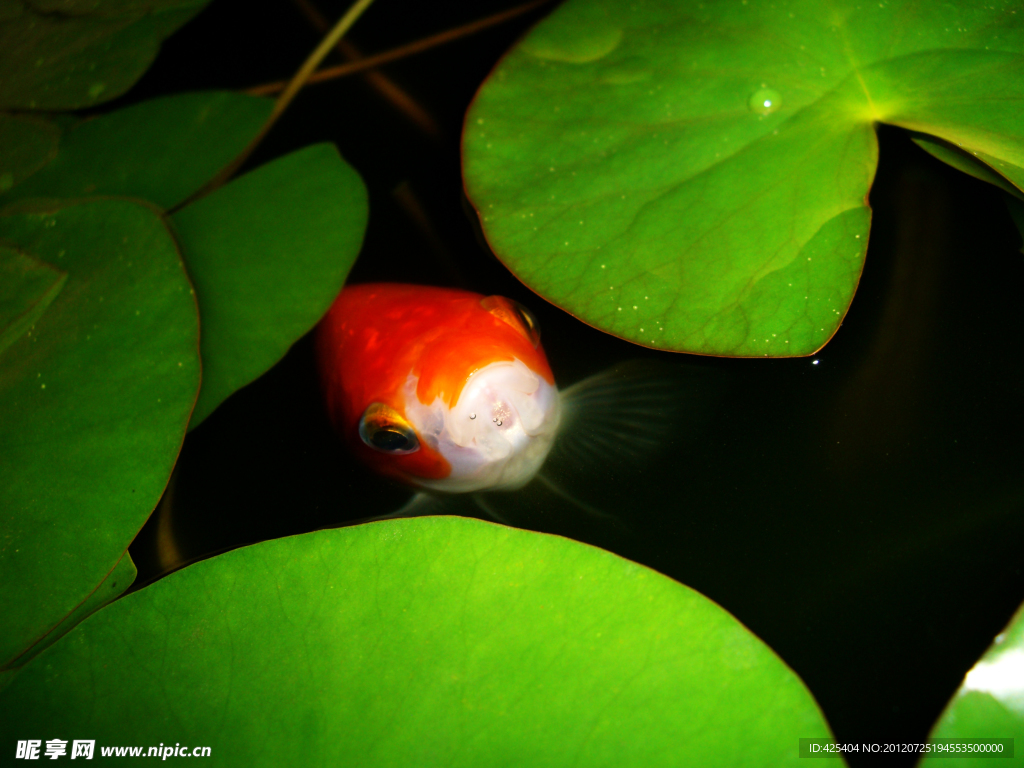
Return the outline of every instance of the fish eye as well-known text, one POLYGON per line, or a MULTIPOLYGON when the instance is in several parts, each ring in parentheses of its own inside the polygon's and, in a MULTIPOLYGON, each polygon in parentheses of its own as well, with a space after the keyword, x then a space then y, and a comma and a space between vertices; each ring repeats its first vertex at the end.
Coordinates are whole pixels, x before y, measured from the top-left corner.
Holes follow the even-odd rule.
POLYGON ((530 340, 534 347, 540 346, 540 326, 538 321, 526 307, 515 301, 499 296, 488 296, 481 300, 481 306, 489 312, 515 328, 530 340))
POLYGON ((419 441, 414 430, 396 410, 382 403, 374 403, 367 408, 359 422, 359 435, 365 444, 378 451, 394 455, 403 455, 419 450, 419 441))
POLYGON ((535 336, 538 343, 540 336, 540 326, 539 322, 533 314, 523 305, 517 302, 513 301, 511 303, 516 311, 522 324, 526 327, 531 338, 535 336))
POLYGON ((411 442, 410 437, 397 429, 391 428, 382 428, 372 433, 369 438, 369 443, 375 448, 388 453, 407 452, 411 442))

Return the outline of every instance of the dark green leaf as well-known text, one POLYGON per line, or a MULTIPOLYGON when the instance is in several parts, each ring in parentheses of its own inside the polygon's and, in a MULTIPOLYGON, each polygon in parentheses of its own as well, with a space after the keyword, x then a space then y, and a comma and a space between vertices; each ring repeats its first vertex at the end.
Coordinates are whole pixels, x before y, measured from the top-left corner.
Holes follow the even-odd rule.
POLYGON ((121 95, 141 76, 155 58, 160 42, 199 11, 209 0, 58 0, 54 2, 8 2, 0 13, 0 108, 15 109, 62 110, 88 107, 121 95))
POLYGON ((272 100, 227 92, 199 92, 154 99, 93 119, 80 122, 62 137, 59 151, 54 162, 0 199, 0 203, 10 199, 31 197, 70 198, 98 195, 118 195, 148 200, 166 209, 182 201, 198 189, 240 152, 258 131, 270 113, 272 100))
POLYGON ((326 311, 339 291, 359 250, 367 218, 367 195, 359 175, 339 157, 333 145, 321 144, 305 148, 259 168, 178 212, 171 218, 190 274, 196 287, 202 321, 203 384, 190 427, 198 425, 225 398, 269 369, 326 311))
POLYGON ((127 550, 116 564, 114 569, 83 603, 61 621, 48 635, 33 646, 23 657, 19 658, 18 663, 24 663, 54 643, 73 629, 86 618, 124 593, 133 583, 137 574, 137 570, 127 550))
POLYGON ((149 12, 170 10, 191 4, 186 0, 24 0, 25 5, 42 14, 53 14, 80 17, 84 16, 111 17, 131 14, 138 15, 149 12))
POLYGON ((174 244, 160 217, 147 207, 132 202, 107 200, 0 215, 0 241, 31 253, 69 274, 64 288, 35 325, 4 352, 0 369, 0 518, 0 666, 11 663, 85 601, 113 569, 159 499, 177 456, 199 383, 198 333, 195 301, 174 244))
POLYGON ((0 195, 33 174, 52 160, 56 154, 61 131, 52 122, 31 116, 0 114, 0 195))
POLYGON ((959 170, 981 180, 999 187, 1009 194, 1024 199, 1024 193, 989 167, 964 151, 947 143, 927 136, 919 135, 913 137, 913 141, 924 150, 938 159, 959 170))
POLYGON ((491 246, 529 287, 598 328, 644 345, 703 354, 747 356, 810 355, 827 342, 842 321, 862 270, 870 220, 867 198, 877 159, 874 123, 897 124, 952 143, 1021 189, 1024 179, 1024 16, 1014 4, 863 3, 844 0, 824 6, 815 1, 682 3, 665 0, 567 0, 501 61, 467 115, 464 146, 466 184, 491 246))
POLYGON ((63 287, 67 277, 66 273, 15 249, 0 246, 0 354, 36 322, 63 287))
POLYGON ((635 563, 569 540, 452 516, 382 522, 266 542, 192 565, 102 610, 22 669, 1 696, 3 744, 44 727, 54 734, 88 733, 98 744, 167 742, 169 721, 194 743, 209 745, 220 765, 294 765, 299 746, 303 764, 378 766, 560 766, 799 765, 798 737, 827 737, 828 729, 810 695, 793 672, 730 615, 699 594, 635 563))
MULTIPOLYGON (((1015 757, 1018 761, 1024 748, 1024 607, 1022 607, 980 660, 967 674, 962 685, 948 705, 930 735, 930 739, 1014 738, 1015 757)), ((955 765, 967 768, 995 765, 988 757, 959 756, 955 765)), ((945 765, 940 754, 922 761, 922 768, 945 765)))

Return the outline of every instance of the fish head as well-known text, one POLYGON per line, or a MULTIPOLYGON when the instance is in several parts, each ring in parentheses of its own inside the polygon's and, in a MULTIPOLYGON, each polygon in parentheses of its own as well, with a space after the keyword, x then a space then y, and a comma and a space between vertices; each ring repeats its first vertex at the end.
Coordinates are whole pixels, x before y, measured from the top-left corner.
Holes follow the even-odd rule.
POLYGON ((561 417, 559 393, 541 344, 538 325, 526 308, 506 298, 446 289, 379 284, 346 288, 318 330, 318 356, 331 420, 359 458, 377 471, 422 488, 445 492, 515 489, 531 481, 550 451, 561 417))

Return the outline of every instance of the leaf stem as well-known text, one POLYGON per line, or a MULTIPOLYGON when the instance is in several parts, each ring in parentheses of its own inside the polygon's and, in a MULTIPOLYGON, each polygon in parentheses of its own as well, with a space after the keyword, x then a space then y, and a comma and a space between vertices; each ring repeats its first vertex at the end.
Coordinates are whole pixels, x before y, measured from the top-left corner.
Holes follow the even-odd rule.
POLYGON ((198 192, 179 206, 180 207, 217 189, 229 180, 253 153, 322 61, 374 0, 357 0, 323 39, 298 70, 278 97, 271 113, 258 133, 240 153, 198 192))
MULTIPOLYGON (((528 12, 551 1, 549 0, 531 0, 531 1, 507 10, 396 48, 362 59, 337 66, 324 69, 310 76, 307 81, 310 84, 338 78, 376 67, 447 43, 501 23, 528 12)), ((283 80, 249 88, 244 92, 250 95, 270 95, 281 92, 287 85, 283 80)))
POLYGON ((373 0, 357 0, 321 42, 290 81, 275 103, 274 109, 261 132, 265 133, 287 107, 307 81, 322 61, 335 46, 341 38, 351 27, 373 0))
MULTIPOLYGON (((440 134, 440 128, 429 112, 408 93, 386 75, 375 68, 361 73, 364 80, 384 99, 429 136, 436 139, 440 134)), ((319 33, 324 35, 331 25, 310 0, 292 0, 293 3, 319 33)), ((350 41, 344 38, 336 45, 336 51, 347 61, 356 61, 363 58, 363 53, 350 41)))

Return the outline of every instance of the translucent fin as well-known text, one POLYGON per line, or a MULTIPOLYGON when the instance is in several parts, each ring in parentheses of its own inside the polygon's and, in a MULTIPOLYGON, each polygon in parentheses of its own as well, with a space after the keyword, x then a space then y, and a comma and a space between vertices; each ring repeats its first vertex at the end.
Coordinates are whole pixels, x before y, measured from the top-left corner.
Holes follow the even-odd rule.
MULTIPOLYGON (((492 520, 510 526, 514 525, 493 507, 490 499, 481 493, 461 494, 436 494, 428 492, 418 492, 411 497, 406 504, 392 513, 344 522, 342 527, 392 519, 431 515, 444 515, 473 516, 472 508, 476 507, 492 520)), ((498 493, 491 496, 505 495, 505 493, 498 493)))
POLYGON ((179 470, 177 465, 173 471, 164 493, 154 513, 157 518, 157 528, 155 546, 157 560, 161 573, 169 573, 181 567, 188 560, 182 551, 174 526, 174 501, 179 470))
POLYGON ((599 509, 566 491, 553 481, 541 472, 535 477, 535 481, 542 485, 556 495, 567 501, 592 516, 600 519, 611 520, 619 520, 616 516, 599 509))
POLYGON ((570 386, 562 392, 563 419, 552 455, 556 460, 588 465, 612 462, 642 463, 663 452, 673 450, 693 441, 710 419, 717 396, 714 385, 721 378, 717 370, 694 366, 638 360, 619 364, 570 386))
POLYGON ((397 511, 388 515, 378 517, 377 519, 387 519, 394 518, 423 516, 433 514, 439 504, 438 498, 425 492, 417 492, 397 511))
POLYGON ((552 450, 535 483, 593 516, 618 520, 640 484, 648 483, 662 461, 698 450, 724 390, 722 373, 712 362, 705 365, 643 360, 621 363, 562 390, 563 418, 552 450))
POLYGON ((472 498, 475 505, 486 514, 498 523, 512 527, 512 523, 494 509, 484 495, 480 493, 473 493, 472 498))
POLYGON ((439 497, 425 492, 417 492, 401 507, 393 512, 381 515, 347 521, 336 527, 346 527, 354 525, 391 519, 441 514, 442 501, 439 497))

